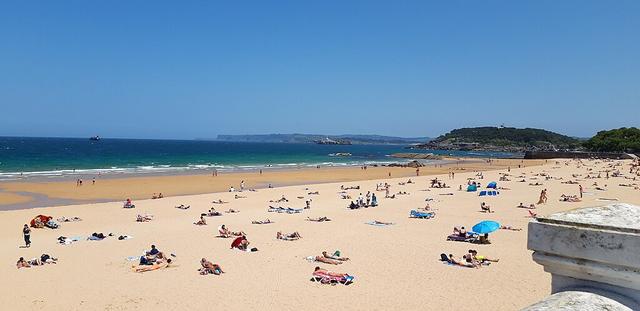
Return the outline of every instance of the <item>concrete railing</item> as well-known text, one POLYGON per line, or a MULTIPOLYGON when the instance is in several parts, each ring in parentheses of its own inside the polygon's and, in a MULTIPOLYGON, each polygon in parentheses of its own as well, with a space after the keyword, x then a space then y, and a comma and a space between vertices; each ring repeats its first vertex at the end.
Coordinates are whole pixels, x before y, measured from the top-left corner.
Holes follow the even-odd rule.
POLYGON ((540 302, 525 309, 529 311, 538 310, 640 310, 640 207, 622 203, 617 203, 604 206, 577 209, 537 218, 529 224, 528 248, 534 251, 533 260, 544 266, 544 270, 552 274, 552 295, 540 302))

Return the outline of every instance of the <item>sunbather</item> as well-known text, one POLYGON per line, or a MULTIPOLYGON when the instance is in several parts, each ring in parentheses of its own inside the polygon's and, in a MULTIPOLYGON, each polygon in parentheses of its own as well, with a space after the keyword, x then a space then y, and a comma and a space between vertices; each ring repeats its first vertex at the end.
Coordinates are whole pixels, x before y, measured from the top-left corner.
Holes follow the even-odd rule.
POLYGON ((200 220, 196 222, 193 223, 196 225, 207 225, 206 221, 202 215, 200 216, 200 220))
POLYGON ((503 225, 499 228, 505 230, 518 231, 522 231, 522 228, 516 228, 509 225, 503 225))
POLYGON ((482 255, 478 255, 477 251, 475 250, 469 250, 469 254, 473 256, 471 257, 475 260, 479 261, 480 263, 491 262, 499 262, 499 259, 492 259, 482 255))
POLYGON ((207 216, 211 217, 216 216, 221 216, 223 215, 219 212, 214 209, 216 208, 211 208, 206 215, 207 216))
POLYGON ((337 265, 342 264, 342 261, 334 259, 328 258, 323 257, 325 256, 315 256, 314 260, 318 262, 322 262, 323 263, 337 265))
POLYGON ((276 238, 282 240, 290 241, 297 240, 301 238, 302 238, 300 234, 296 231, 296 232, 284 234, 280 231, 278 231, 276 235, 276 238))
POLYGON ((231 231, 223 224, 218 228, 219 236, 219 237, 228 238, 236 236, 245 236, 245 234, 243 231, 235 232, 231 231))
POLYGON ((171 259, 167 259, 167 261, 162 262, 153 264, 151 265, 140 265, 136 267, 134 267, 134 271, 139 273, 151 271, 156 270, 163 268, 169 267, 172 261, 171 259))
POLYGON ((339 251, 335 251, 333 255, 330 255, 325 251, 322 252, 323 257, 334 260, 343 261, 347 261, 350 259, 346 257, 341 257, 339 251))
POLYGON ((481 205, 481 211, 483 212, 487 212, 492 213, 492 212, 489 205, 484 202, 482 202, 481 205))
POLYGON ((263 221, 252 221, 252 224, 267 224, 274 223, 269 219, 267 219, 263 221))
POLYGON ((331 272, 325 269, 323 269, 317 266, 314 270, 313 275, 314 277, 319 278, 322 283, 326 283, 339 282, 347 284, 351 282, 353 278, 349 274, 343 273, 339 273, 331 272))
POLYGON ((319 217, 315 218, 307 217, 307 220, 310 221, 319 222, 330 221, 332 220, 327 217, 326 217, 322 216, 324 217, 319 217))
POLYGON ((190 205, 186 206, 183 204, 182 204, 178 206, 175 206, 175 208, 181 209, 185 210, 190 208, 190 205))
POLYGON ((225 272, 223 271, 222 271, 220 266, 209 261, 204 258, 202 258, 200 262, 202 267, 202 268, 199 269, 201 275, 205 275, 210 274, 219 275, 225 272))
POLYGON ((153 220, 153 215, 142 215, 138 214, 137 217, 136 221, 139 222, 148 222, 152 220, 153 220))
POLYGON ((28 268, 32 266, 22 257, 20 257, 16 264, 16 266, 18 269, 23 268, 28 268))
POLYGON ((228 202, 221 200, 223 199, 220 199, 212 201, 213 204, 224 204, 228 203, 228 202))
POLYGON ((227 213, 237 213, 241 212, 239 210, 235 210, 231 208, 228 210, 224 212, 227 213))

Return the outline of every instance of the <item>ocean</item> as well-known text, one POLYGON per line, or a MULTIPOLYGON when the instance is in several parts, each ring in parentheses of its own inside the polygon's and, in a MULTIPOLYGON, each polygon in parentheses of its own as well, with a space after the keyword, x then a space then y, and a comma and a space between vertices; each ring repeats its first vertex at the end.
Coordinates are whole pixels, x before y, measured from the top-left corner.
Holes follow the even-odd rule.
POLYGON ((430 150, 407 150, 401 145, 328 145, 306 144, 229 142, 191 140, 102 139, 98 141, 79 138, 0 137, 0 180, 10 180, 32 177, 52 178, 64 176, 80 175, 84 176, 97 174, 108 175, 158 173, 156 174, 208 171, 230 171, 323 166, 343 166, 385 164, 405 160, 390 158, 390 154, 401 152, 416 152, 465 157, 488 157, 501 158, 518 156, 510 153, 430 150), (335 153, 352 153, 349 157, 330 156, 335 153))

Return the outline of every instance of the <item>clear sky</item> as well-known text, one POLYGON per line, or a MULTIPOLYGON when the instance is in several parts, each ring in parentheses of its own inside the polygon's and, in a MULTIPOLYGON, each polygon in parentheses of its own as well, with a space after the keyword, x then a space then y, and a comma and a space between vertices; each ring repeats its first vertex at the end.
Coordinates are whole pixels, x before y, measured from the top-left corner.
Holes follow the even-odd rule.
POLYGON ((0 136, 89 136, 149 138, 207 138, 222 134, 296 133, 345 133, 411 136, 436 136, 457 127, 500 125, 543 128, 575 136, 589 136, 602 129, 625 126, 640 126, 640 1, 380 1, 17 1, 0 2, 0 136))

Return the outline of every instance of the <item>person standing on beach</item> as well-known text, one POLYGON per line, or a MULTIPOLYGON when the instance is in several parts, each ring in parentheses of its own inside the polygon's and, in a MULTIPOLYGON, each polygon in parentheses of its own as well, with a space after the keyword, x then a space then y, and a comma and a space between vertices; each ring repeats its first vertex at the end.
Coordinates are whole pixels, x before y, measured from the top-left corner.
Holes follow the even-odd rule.
POLYGON ((580 198, 583 198, 583 189, 582 185, 579 185, 579 188, 580 198))
POLYGON ((244 180, 242 180, 240 184, 240 191, 241 193, 244 189, 244 180))
POLYGON ((92 179, 92 185, 95 185, 96 180, 95 177, 92 179))
POLYGON ((420 172, 420 169, 418 168, 416 168, 416 176, 419 176, 420 172))
POLYGON ((31 231, 28 225, 26 223, 23 228, 23 233, 25 244, 25 245, 27 248, 30 247, 31 242, 30 239, 30 233, 31 231))

